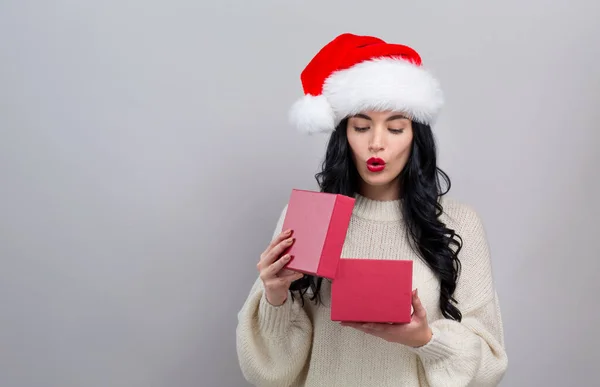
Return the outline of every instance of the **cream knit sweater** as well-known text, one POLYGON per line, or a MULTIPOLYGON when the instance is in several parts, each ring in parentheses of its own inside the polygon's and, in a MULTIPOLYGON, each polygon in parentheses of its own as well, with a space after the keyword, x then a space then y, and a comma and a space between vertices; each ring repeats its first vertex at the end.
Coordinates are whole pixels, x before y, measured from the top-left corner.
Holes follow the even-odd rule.
MULTIPOLYGON (((484 386, 497 386, 507 369, 507 357, 504 347, 504 334, 497 294, 494 288, 489 250, 481 220, 473 209, 450 199, 443 199, 444 213, 441 220, 454 230, 463 238, 463 247, 459 255, 463 267, 455 295, 463 317, 462 323, 444 319, 439 309, 439 282, 430 270, 410 249, 398 201, 374 201, 358 195, 342 253, 342 258, 407 259, 414 260, 413 288, 419 288, 419 296, 428 314, 428 320, 433 332, 433 339, 423 347, 413 348, 389 342, 330 320, 330 281, 324 280, 322 285, 323 305, 317 306, 307 298, 303 308, 297 297, 295 302, 289 298, 282 306, 272 306, 265 299, 261 282, 258 278, 238 315, 237 340, 237 351, 241 369, 246 379, 255 386, 290 387, 298 386, 313 387, 484 386)), ((280 233, 286 209, 285 207, 273 235, 280 233)))

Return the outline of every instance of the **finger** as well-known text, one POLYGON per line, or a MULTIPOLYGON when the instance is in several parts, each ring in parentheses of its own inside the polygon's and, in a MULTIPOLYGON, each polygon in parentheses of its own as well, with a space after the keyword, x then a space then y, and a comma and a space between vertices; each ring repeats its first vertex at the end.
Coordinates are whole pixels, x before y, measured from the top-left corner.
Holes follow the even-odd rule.
POLYGON ((261 255, 260 259, 256 267, 261 271, 279 259, 285 250, 292 245, 295 239, 290 237, 278 242, 278 243, 261 255))
POLYGON ((291 237, 282 241, 276 245, 268 252, 263 261, 263 265, 269 266, 280 258, 286 249, 288 249, 294 243, 295 239, 291 237))
POLYGON ((278 275, 281 277, 290 275, 294 275, 298 273, 298 272, 285 268, 281 270, 278 275))
POLYGON ((422 304, 420 299, 418 296, 418 289, 417 289, 413 292, 412 303, 414 311, 413 314, 417 317, 422 319, 426 318, 426 311, 422 304))
POLYGON ((267 256, 270 250, 271 250, 278 244, 287 238, 291 236, 293 230, 289 229, 283 231, 271 241, 267 247, 260 256, 267 256))
POLYGON ((291 260, 291 256, 288 254, 286 254, 276 261, 269 265, 265 271, 265 278, 271 278, 276 277, 279 272, 284 268, 287 263, 291 260))
POLYGON ((389 327, 389 324, 370 323, 362 324, 362 328, 368 331, 373 332, 382 332, 386 331, 389 327))
POLYGON ((300 279, 304 277, 304 274, 302 273, 297 272, 289 270, 283 269, 277 275, 281 278, 290 279, 292 282, 300 279))
POLYGON ((273 287, 282 287, 289 288, 294 280, 298 278, 297 276, 292 275, 288 275, 288 276, 269 278, 266 279, 265 283, 268 284, 273 287))
POLYGON ((357 329, 361 329, 363 324, 364 323, 354 322, 347 322, 343 321, 345 322, 340 322, 340 325, 346 327, 354 328, 357 329))

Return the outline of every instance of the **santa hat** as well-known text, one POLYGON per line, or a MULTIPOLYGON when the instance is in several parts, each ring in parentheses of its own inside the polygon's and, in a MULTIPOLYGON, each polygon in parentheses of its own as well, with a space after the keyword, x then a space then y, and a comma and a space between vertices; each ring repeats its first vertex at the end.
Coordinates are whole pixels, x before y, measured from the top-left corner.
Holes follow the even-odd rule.
POLYGON ((443 104, 443 95, 438 82, 431 73, 422 67, 420 55, 413 49, 404 45, 387 43, 379 38, 345 33, 337 37, 322 48, 301 73, 301 80, 304 92, 304 96, 294 103, 290 111, 290 122, 300 131, 306 133, 331 132, 345 118, 365 110, 390 110, 404 112, 414 121, 426 124, 433 124, 443 104))

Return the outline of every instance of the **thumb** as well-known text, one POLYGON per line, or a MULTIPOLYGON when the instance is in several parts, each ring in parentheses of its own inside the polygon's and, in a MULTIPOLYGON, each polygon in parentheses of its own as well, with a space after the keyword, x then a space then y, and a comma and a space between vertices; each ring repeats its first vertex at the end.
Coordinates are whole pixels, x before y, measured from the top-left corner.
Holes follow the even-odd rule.
POLYGON ((425 319, 427 315, 424 307, 422 304, 420 299, 418 295, 418 289, 417 289, 413 292, 412 303, 412 304, 414 312, 414 316, 419 318, 421 319, 425 319))

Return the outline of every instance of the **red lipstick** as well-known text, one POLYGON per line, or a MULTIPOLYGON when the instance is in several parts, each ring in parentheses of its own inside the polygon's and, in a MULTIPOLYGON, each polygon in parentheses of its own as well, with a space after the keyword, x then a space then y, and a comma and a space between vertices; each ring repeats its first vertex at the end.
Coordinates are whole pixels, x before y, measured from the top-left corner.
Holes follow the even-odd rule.
POLYGON ((367 167, 369 171, 374 172, 378 172, 382 171, 385 167, 385 161, 380 158, 372 157, 367 160, 367 167))

